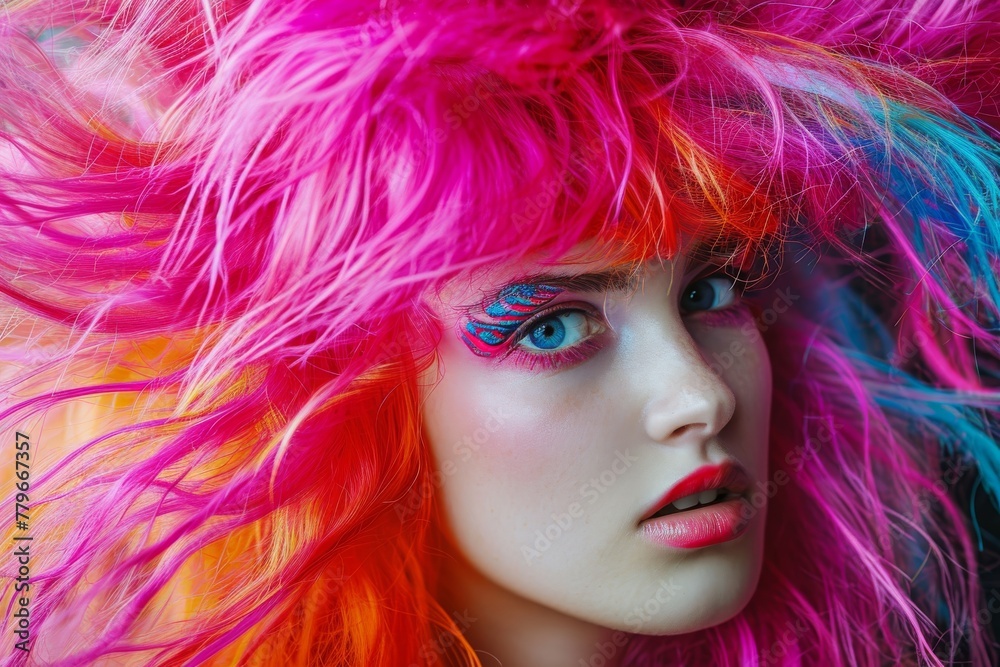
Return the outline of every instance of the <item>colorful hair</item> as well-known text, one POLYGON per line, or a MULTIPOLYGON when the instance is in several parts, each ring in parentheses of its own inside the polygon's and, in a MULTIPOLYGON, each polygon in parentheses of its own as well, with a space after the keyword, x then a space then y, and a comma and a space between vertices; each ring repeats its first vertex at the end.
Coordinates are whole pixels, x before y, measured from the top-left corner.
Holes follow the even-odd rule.
MULTIPOLYGON (((758 322, 775 368, 770 467, 790 478, 769 504, 764 570, 752 601, 735 617, 713 628, 679 636, 630 636, 623 665, 838 665, 995 664, 977 573, 977 528, 940 479, 949 460, 976 467, 982 488, 994 501, 1000 491, 998 322, 1000 8, 991 1, 880 0, 547 2, 276 0, 12 0, 0 15, 0 285, 4 299, 1 433, 30 436, 31 652, 5 650, 0 664, 85 665, 113 659, 148 665, 243 664, 385 665, 480 664, 460 629, 435 598, 440 515, 418 404, 418 375, 429 367, 441 330, 422 299, 446 281, 535 253, 558 262, 581 240, 595 239, 625 261, 673 255, 688 234, 713 254, 767 258, 762 271, 790 305, 780 314, 760 303, 758 322)), ((17 562, 0 560, 5 600, 16 599, 17 562)), ((11 646, 18 626, 9 605, 0 624, 11 646)))

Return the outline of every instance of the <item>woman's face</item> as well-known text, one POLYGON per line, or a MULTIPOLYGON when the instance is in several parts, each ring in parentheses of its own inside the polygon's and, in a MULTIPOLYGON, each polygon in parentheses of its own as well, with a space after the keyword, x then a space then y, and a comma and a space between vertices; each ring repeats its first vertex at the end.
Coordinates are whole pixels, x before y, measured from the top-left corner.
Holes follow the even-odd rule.
POLYGON ((423 385, 425 429, 436 464, 435 481, 455 553, 487 581, 532 602, 603 627, 645 634, 675 634, 713 626, 739 613, 754 592, 762 564, 765 510, 737 497, 738 478, 695 478, 679 489, 674 486, 700 469, 729 462, 746 473, 746 497, 766 481, 772 380, 769 358, 749 309, 719 267, 692 265, 682 255, 673 261, 650 261, 634 272, 621 265, 609 275, 581 276, 573 282, 533 276, 539 273, 569 277, 609 271, 606 261, 543 267, 528 261, 499 270, 483 283, 452 283, 429 303, 445 328, 436 362, 423 385), (662 507, 672 489, 685 498, 660 518, 646 519, 662 507), (720 492, 699 495, 705 506, 689 508, 701 488, 731 486, 729 502, 720 492))

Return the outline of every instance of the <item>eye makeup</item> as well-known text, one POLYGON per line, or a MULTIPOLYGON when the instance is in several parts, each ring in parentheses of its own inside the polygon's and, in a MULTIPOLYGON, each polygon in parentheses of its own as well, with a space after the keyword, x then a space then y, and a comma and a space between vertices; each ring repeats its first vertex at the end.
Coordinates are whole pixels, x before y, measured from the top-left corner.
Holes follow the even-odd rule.
POLYGON ((537 316, 533 322, 525 326, 525 334, 517 337, 518 343, 530 337, 531 331, 543 328, 546 323, 572 313, 582 314, 589 322, 589 332, 581 341, 571 346, 546 352, 536 351, 529 351, 522 345, 510 344, 500 358, 518 367, 529 371, 538 368, 546 370, 566 367, 590 358, 607 344, 606 337, 607 328, 600 324, 599 316, 591 313, 589 308, 563 307, 569 304, 559 304, 550 312, 537 316))
POLYGON ((714 328, 734 327, 743 325, 753 321, 754 313, 749 303, 739 300, 735 304, 714 310, 700 311, 693 313, 698 324, 714 328))
POLYGON ((681 315, 697 325, 717 328, 742 326, 753 318, 752 308, 746 298, 748 290, 745 285, 751 284, 758 278, 754 268, 741 268, 728 264, 709 264, 700 267, 695 273, 695 277, 689 279, 681 295, 685 295, 694 285, 716 279, 724 279, 732 284, 729 288, 732 302, 727 305, 702 309, 686 310, 681 306, 681 315))
POLYGON ((465 306, 466 316, 460 320, 460 337, 474 354, 484 357, 497 357, 506 353, 512 344, 512 335, 535 315, 548 303, 565 292, 600 294, 606 292, 626 292, 637 288, 640 265, 622 265, 604 271, 571 275, 547 274, 536 274, 520 278, 504 286, 496 293, 487 297, 479 306, 465 306), (490 322, 473 315, 477 310, 489 317, 490 322))
POLYGON ((479 356, 492 357, 502 353, 507 347, 511 336, 537 309, 543 306, 564 291, 556 286, 542 284, 514 284, 504 288, 495 300, 484 309, 485 313, 496 320, 496 323, 485 322, 470 317, 465 320, 461 335, 462 339, 472 352, 479 356))

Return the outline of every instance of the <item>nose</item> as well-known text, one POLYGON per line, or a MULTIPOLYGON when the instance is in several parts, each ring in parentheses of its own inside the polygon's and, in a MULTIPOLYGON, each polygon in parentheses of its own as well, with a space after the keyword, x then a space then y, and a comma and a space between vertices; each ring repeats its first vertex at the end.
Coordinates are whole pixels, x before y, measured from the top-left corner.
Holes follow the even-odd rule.
POLYGON ((683 441, 702 443, 718 434, 733 417, 736 407, 735 393, 706 360, 701 350, 683 325, 655 328, 648 355, 640 366, 644 382, 648 383, 642 417, 647 436, 658 442, 678 444, 683 441))

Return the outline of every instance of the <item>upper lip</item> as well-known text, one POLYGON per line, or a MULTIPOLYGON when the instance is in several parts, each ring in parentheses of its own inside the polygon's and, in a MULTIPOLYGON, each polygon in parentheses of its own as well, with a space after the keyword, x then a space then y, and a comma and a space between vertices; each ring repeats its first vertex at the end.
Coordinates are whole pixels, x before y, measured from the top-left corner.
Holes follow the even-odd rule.
POLYGON ((644 514, 640 522, 649 519, 661 509, 678 499, 694 494, 711 489, 725 488, 734 493, 744 495, 750 484, 750 477, 746 470, 738 463, 731 461, 726 461, 717 465, 706 465, 699 468, 677 482, 644 514))

